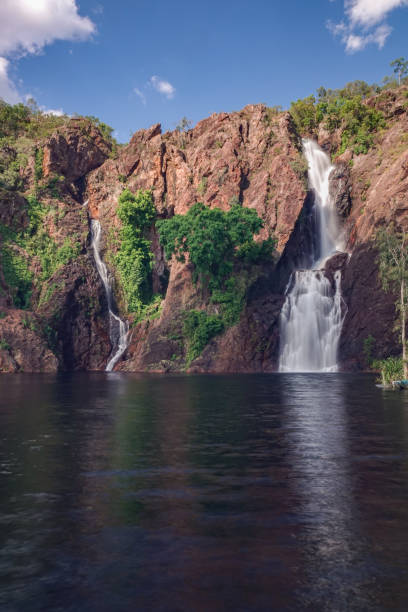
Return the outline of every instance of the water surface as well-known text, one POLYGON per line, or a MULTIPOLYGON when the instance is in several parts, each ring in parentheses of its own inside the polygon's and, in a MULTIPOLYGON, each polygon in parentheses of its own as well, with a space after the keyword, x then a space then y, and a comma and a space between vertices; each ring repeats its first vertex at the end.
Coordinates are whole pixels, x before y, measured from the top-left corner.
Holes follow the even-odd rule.
POLYGON ((376 388, 372 376, 331 374, 320 375, 172 376, 101 374, 0 376, 0 610, 5 611, 67 610, 71 611, 156 610, 163 611, 376 610, 407 610, 408 602, 408 392, 385 392, 376 388))

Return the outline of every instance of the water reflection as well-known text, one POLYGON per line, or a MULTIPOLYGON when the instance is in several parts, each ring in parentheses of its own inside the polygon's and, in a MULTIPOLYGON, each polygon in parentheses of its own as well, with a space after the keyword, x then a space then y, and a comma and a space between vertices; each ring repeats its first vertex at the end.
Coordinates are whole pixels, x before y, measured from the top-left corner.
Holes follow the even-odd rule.
POLYGON ((83 611, 99 610, 351 610, 403 609, 408 596, 405 578, 408 565, 408 490, 407 435, 408 394, 381 395, 370 378, 336 375, 198 376, 77 375, 0 377, 0 608, 12 611, 53 609, 83 611))
POLYGON ((286 407, 285 413, 290 459, 293 468, 292 485, 300 493, 301 501, 299 510, 304 526, 301 537, 308 575, 308 583, 305 588, 305 600, 320 606, 335 605, 347 610, 350 584, 348 579, 346 593, 342 592, 341 586, 359 554, 358 521, 353 494, 354 489, 350 464, 350 453, 348 439, 348 415, 344 402, 347 391, 347 377, 327 375, 325 382, 325 401, 322 402, 321 376, 299 374, 285 377, 283 388, 283 403, 286 407))

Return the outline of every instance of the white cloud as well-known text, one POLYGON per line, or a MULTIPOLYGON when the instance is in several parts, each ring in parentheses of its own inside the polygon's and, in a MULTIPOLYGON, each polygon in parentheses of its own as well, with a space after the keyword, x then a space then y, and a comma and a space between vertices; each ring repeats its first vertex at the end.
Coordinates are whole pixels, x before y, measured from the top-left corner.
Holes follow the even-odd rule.
POLYGON ((140 99, 144 106, 145 104, 146 106, 146 97, 144 93, 139 89, 138 88, 134 88, 134 92, 140 99))
POLYGON ((357 35, 350 33, 345 36, 346 52, 352 53, 364 49, 367 45, 372 43, 377 44, 378 48, 382 49, 388 37, 392 30, 392 28, 386 24, 380 26, 372 33, 365 35, 357 35))
POLYGON ((389 12, 396 8, 408 5, 408 0, 346 0, 345 4, 346 12, 352 26, 372 27, 381 22, 386 18, 389 12))
POLYGON ((7 102, 13 104, 19 102, 19 95, 15 87, 8 74, 9 62, 6 58, 0 56, 0 97, 7 102))
POLYGON ((408 6, 408 0, 345 0, 344 4, 346 20, 336 24, 328 22, 327 26, 334 35, 340 37, 348 53, 354 53, 363 49, 370 44, 376 44, 380 50, 383 48, 389 35, 391 34, 392 28, 384 21, 391 11, 399 7, 408 6))
POLYGON ((86 39, 95 32, 95 24, 87 17, 81 17, 78 13, 78 8, 75 0, 1 0, 0 7, 0 54, 4 55, 17 54, 21 55, 38 52, 46 45, 58 39, 65 40, 86 39))
MULTIPOLYGON (((95 26, 90 19, 79 15, 76 0, 0 0, 0 97, 10 103, 17 103, 21 98, 16 87, 9 76, 9 58, 17 58, 29 54, 38 53, 47 45, 57 40, 83 40, 89 38, 96 30, 95 26)), ((51 111, 56 114, 61 111, 51 111)))
POLYGON ((164 95, 169 99, 173 98, 175 94, 176 90, 174 86, 169 82, 161 79, 157 76, 151 76, 149 83, 155 90, 164 95))
POLYGON ((65 114, 63 110, 64 109, 46 109, 45 107, 41 106, 40 108, 43 113, 47 115, 53 115, 59 117, 64 115, 65 114))

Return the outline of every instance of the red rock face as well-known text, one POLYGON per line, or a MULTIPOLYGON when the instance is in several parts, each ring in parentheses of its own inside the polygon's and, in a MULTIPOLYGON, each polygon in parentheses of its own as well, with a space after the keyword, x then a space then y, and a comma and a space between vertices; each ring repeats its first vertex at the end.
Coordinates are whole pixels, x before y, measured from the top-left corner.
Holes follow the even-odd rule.
POLYGON ((352 208, 345 226, 349 237, 347 248, 351 256, 343 281, 343 294, 348 306, 348 311, 343 328, 340 350, 341 360, 345 369, 367 367, 363 349, 364 340, 370 335, 375 337, 374 356, 380 358, 401 353, 398 336, 394 329, 397 316, 395 306, 396 296, 382 290, 378 275, 377 253, 374 240, 378 228, 392 224, 397 228, 408 230, 408 116, 404 104, 406 88, 401 88, 398 92, 390 91, 368 102, 386 113, 387 129, 377 135, 374 147, 367 154, 353 157, 350 176, 352 208))
MULTIPOLYGON (((0 272, 0 341, 0 369, 7 370, 104 369, 111 350, 105 293, 91 256, 88 217, 100 219, 105 242, 120 223, 115 211, 122 189, 151 189, 158 214, 163 218, 186 213, 197 200, 227 210, 232 200, 240 199, 244 206, 255 209, 265 225, 257 240, 272 234, 277 238, 279 256, 276 265, 255 267, 247 281, 246 303, 239 322, 211 340, 189 369, 196 372, 271 371, 276 368, 279 349, 279 317, 285 285, 293 268, 308 264, 305 257, 313 240, 311 196, 306 194, 298 137, 288 113, 273 114, 264 105, 254 105, 235 113, 212 115, 187 132, 161 133, 160 124, 136 133, 115 159, 109 158, 110 148, 97 130, 75 119, 44 144, 43 204, 50 209, 43 222, 49 234, 59 247, 72 235, 80 241, 80 253, 74 260, 56 270, 45 287, 34 286, 31 312, 15 311, 4 276, 0 272), (58 199, 46 193, 46 182, 54 175, 64 175, 58 199), (34 318, 32 328, 27 328, 27 316, 34 318), (52 330, 52 338, 48 338, 45 330, 52 330)), ((347 309, 340 346, 340 357, 343 369, 366 368, 362 344, 369 335, 376 337, 375 357, 399 353, 398 339, 392 330, 396 316, 393 296, 383 292, 378 279, 374 237, 378 227, 392 222, 407 229, 408 155, 408 122, 402 90, 368 101, 386 111, 388 128, 376 137, 375 147, 366 155, 355 156, 348 150, 339 158, 332 179, 331 191, 348 235, 348 262, 341 261, 343 272, 343 295, 347 309)), ((155 229, 150 235, 154 254, 153 289, 164 297, 160 317, 132 327, 129 348, 117 368, 127 371, 169 371, 184 368, 183 312, 194 309, 217 313, 217 307, 201 287, 193 282, 191 265, 165 260, 155 229)), ((0 191, 0 224, 25 228, 28 222, 26 201, 20 195, 0 191)), ((328 152, 337 148, 340 136, 320 130, 319 141, 328 152)), ((28 165, 25 177, 27 189, 33 189, 33 164, 28 165)), ((116 299, 121 306, 120 286, 116 285, 116 299)), ((32 271, 38 270, 39 263, 33 258, 32 271)))
POLYGON ((0 372, 7 373, 20 371, 27 372, 53 372, 57 371, 58 365, 58 361, 56 357, 48 347, 45 340, 37 331, 41 324, 38 318, 27 312, 18 310, 10 309, 4 317, 0 321, 0 372))
MULTIPOLYGON (((91 216, 100 219, 105 233, 118 224, 115 212, 119 196, 125 185, 132 191, 139 189, 152 189, 156 208, 163 217, 185 213, 197 201, 227 210, 232 199, 239 199, 245 206, 255 209, 266 225, 257 239, 261 240, 272 234, 278 238, 278 251, 282 252, 292 232, 306 197, 304 177, 299 172, 299 143, 289 114, 271 115, 264 105, 246 107, 238 113, 212 115, 187 133, 161 133, 159 125, 136 133, 116 160, 109 160, 88 175, 86 191, 91 216)), ((171 339, 180 334, 182 311, 194 308, 199 309, 208 307, 200 289, 193 284, 189 266, 167 261, 170 272, 168 286, 160 319, 141 326, 134 331, 125 362, 117 366, 126 370, 167 369, 172 367, 171 358, 180 351, 179 341, 171 339)), ((213 349, 208 358, 205 352, 197 369, 219 371, 262 369, 264 358, 260 353, 257 357, 258 365, 254 366, 254 353, 263 341, 256 335, 263 333, 268 324, 263 321, 250 341, 243 322, 212 343, 213 349)), ((156 238, 152 242, 156 263, 153 279, 156 286, 164 265, 163 254, 156 238)), ((276 324, 276 304, 272 309, 276 324)), ((269 315, 268 308, 263 312, 266 319, 269 315)))
MULTIPOLYGON (((44 178, 34 185, 33 173, 27 172, 26 177, 27 192, 36 194, 41 200, 45 213, 42 219, 43 227, 58 249, 67 243, 75 246, 76 253, 72 261, 58 267, 46 281, 40 278, 41 266, 38 256, 26 253, 17 243, 13 248, 25 257, 34 278, 30 310, 16 310, 13 306, 12 292, 5 282, 4 274, 0 271, 0 342, 0 371, 54 371, 58 369, 104 369, 111 348, 109 339, 107 310, 104 289, 96 271, 92 255, 88 252, 89 242, 89 224, 86 210, 81 204, 81 190, 73 184, 98 165, 105 161, 110 149, 97 130, 85 122, 74 120, 45 142, 43 170, 44 178), (65 177, 58 187, 58 193, 52 194, 47 187, 49 176, 57 174, 65 177)), ((0 224, 10 230, 23 231, 29 224, 28 212, 29 204, 22 195, 0 189, 0 224)))
POLYGON ((44 154, 43 161, 43 174, 45 178, 52 174, 64 176, 67 182, 74 182, 102 164, 109 155, 111 148, 105 141, 99 131, 88 122, 80 119, 72 119, 68 125, 57 132, 46 142, 43 150, 44 154))

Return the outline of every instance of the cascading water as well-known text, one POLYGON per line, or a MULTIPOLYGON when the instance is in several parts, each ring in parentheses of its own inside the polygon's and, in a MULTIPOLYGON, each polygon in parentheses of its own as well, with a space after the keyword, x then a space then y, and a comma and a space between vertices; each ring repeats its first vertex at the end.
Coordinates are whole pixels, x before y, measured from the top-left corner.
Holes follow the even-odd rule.
POLYGON ((91 242, 97 269, 104 286, 108 303, 109 317, 110 337, 113 349, 109 360, 104 371, 112 371, 114 367, 127 348, 128 344, 128 326, 127 322, 122 321, 118 315, 113 310, 114 307, 111 283, 107 269, 100 255, 101 227, 99 220, 91 219, 91 242))
POLYGON ((308 176, 310 186, 315 196, 315 209, 318 232, 317 248, 314 254, 314 262, 309 269, 296 271, 292 277, 280 318, 280 330, 281 346, 279 370, 283 372, 308 372, 312 371, 329 372, 337 371, 337 352, 343 320, 341 290, 341 274, 338 270, 334 275, 334 287, 322 269, 325 263, 335 252, 343 249, 343 238, 335 208, 329 194, 329 176, 333 168, 328 157, 315 142, 306 139, 303 143, 304 153, 309 165, 308 176))

